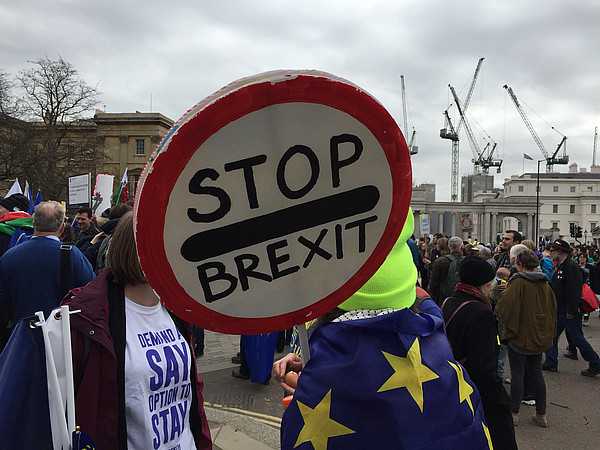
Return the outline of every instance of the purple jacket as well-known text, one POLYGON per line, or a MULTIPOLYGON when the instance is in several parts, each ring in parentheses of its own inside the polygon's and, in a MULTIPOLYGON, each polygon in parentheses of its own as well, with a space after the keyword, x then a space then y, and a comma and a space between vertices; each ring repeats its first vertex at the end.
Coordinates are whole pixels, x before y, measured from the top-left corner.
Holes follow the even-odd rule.
MULTIPOLYGON (((119 426, 118 408, 117 361, 108 320, 108 288, 113 279, 112 274, 108 268, 86 286, 71 291, 61 304, 69 305, 71 310, 81 309, 80 313, 71 315, 74 372, 76 383, 76 422, 83 432, 91 436, 100 449, 119 449, 118 430, 119 426), (87 353, 85 337, 89 337, 87 353)), ((211 449, 212 445, 209 428, 204 409, 202 392, 204 384, 198 377, 195 364, 192 364, 192 380, 196 380, 192 403, 198 406, 190 411, 190 424, 198 449, 211 449)), ((189 336, 189 343, 193 342, 190 324, 185 324, 185 336, 189 336)), ((194 346, 190 345, 191 354, 194 355, 194 346)))

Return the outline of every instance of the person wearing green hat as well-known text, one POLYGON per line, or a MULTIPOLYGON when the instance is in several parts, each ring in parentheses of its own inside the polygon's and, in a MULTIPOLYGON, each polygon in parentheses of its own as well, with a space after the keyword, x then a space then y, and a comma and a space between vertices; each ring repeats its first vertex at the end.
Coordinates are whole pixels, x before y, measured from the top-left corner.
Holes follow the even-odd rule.
POLYGON ((318 319, 309 338, 310 359, 303 368, 300 356, 291 353, 273 364, 274 377, 287 392, 294 394, 282 418, 281 433, 281 448, 288 449, 309 441, 316 448, 412 448, 433 447, 438 441, 457 449, 464 441, 477 448, 491 448, 479 393, 467 374, 454 358, 444 332, 443 320, 440 310, 430 298, 426 298, 415 308, 417 273, 406 241, 413 231, 413 214, 409 211, 402 233, 384 262, 377 271, 359 290, 333 310, 318 319), (286 374, 290 371, 300 372, 295 389, 286 383, 286 374))

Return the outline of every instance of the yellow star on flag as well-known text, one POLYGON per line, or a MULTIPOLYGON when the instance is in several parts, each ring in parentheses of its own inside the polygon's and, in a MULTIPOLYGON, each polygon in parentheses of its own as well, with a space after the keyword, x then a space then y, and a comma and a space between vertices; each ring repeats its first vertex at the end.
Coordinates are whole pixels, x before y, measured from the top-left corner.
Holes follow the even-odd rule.
POLYGON ((327 438, 354 433, 356 432, 348 428, 330 418, 331 396, 331 389, 313 409, 298 401, 297 403, 301 413, 304 423, 294 447, 295 448, 305 442, 310 442, 315 450, 327 449, 327 438))
POLYGON ((491 440, 491 436, 488 427, 482 422, 483 429, 488 442, 488 445, 489 449, 493 449, 492 441, 491 440))
POLYGON ((383 385, 379 388, 379 392, 405 387, 419 407, 422 413, 424 400, 423 393, 423 384, 424 382, 439 378, 439 376, 422 363, 419 340, 416 338, 407 353, 406 357, 397 356, 381 351, 394 370, 394 372, 383 385))
POLYGON ((471 385, 465 381, 463 372, 462 367, 449 361, 447 362, 453 367, 457 374, 459 391, 459 403, 466 401, 470 408, 474 418, 474 409, 471 401, 470 396, 474 391, 471 385))

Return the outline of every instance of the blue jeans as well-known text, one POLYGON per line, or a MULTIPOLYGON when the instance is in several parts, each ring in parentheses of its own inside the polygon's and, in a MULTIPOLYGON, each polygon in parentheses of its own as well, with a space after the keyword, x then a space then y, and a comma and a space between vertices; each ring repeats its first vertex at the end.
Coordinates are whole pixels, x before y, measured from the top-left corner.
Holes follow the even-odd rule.
POLYGON ((557 328, 553 346, 545 352, 546 358, 544 362, 544 366, 554 367, 558 367, 558 340, 564 329, 569 334, 571 341, 580 351, 582 357, 589 363, 589 367, 593 369, 600 369, 600 358, 585 338, 582 329, 582 317, 580 312, 578 311, 573 319, 567 319, 566 314, 566 309, 562 308, 557 308, 557 328))
POLYGON ((508 354, 511 372, 511 387, 510 391, 511 413, 518 413, 523 395, 524 389, 524 380, 526 374, 532 385, 532 389, 535 396, 536 406, 536 413, 543 416, 546 412, 546 388, 541 366, 542 354, 528 355, 520 354, 508 346, 508 354))

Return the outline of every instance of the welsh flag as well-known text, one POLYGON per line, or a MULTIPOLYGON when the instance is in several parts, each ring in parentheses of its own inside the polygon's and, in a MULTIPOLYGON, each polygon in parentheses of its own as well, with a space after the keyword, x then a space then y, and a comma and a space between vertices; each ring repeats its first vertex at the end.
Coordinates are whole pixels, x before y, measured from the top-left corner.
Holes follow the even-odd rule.
POLYGON ((122 179, 115 193, 112 198, 114 205, 127 202, 129 199, 128 183, 127 172, 127 168, 126 168, 122 179))

